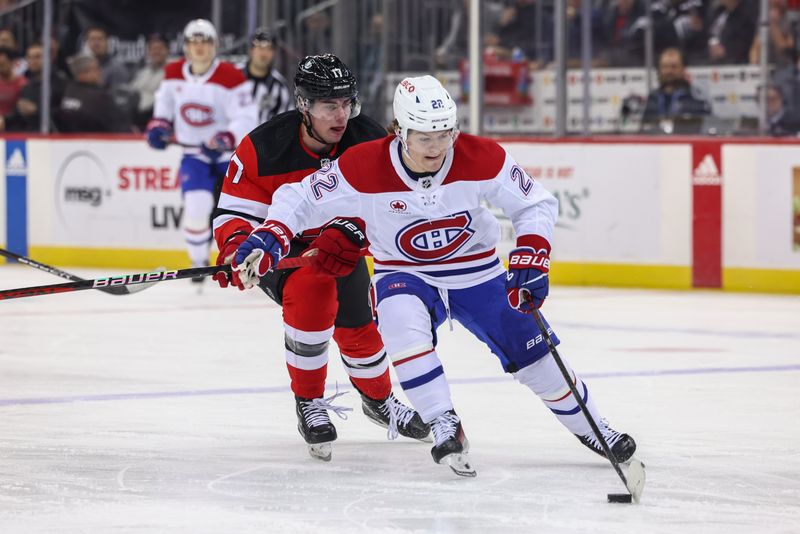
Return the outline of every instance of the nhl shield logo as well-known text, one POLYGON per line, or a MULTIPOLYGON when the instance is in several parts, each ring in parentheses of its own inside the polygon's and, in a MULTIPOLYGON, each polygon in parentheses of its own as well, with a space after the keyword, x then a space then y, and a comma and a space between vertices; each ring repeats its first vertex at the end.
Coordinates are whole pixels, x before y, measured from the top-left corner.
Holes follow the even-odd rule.
POLYGON ((434 262, 441 261, 457 253, 471 238, 475 232, 469 225, 472 221, 471 215, 466 211, 438 219, 420 219, 402 229, 396 236, 396 244, 400 252, 406 257, 413 261, 420 262, 434 262))

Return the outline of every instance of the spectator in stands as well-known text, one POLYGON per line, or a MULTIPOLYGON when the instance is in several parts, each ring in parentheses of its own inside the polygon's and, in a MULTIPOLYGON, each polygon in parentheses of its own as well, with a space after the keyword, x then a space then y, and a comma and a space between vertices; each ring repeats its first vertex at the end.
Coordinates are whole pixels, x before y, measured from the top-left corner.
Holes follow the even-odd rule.
POLYGON ((784 103, 784 97, 780 88, 777 85, 771 84, 767 86, 767 113, 768 131, 771 136, 796 136, 800 131, 800 113, 787 109, 784 103))
POLYGON ((292 94, 289 89, 288 83, 281 73, 273 68, 277 43, 275 35, 262 27, 254 33, 251 39, 248 61, 242 70, 247 78, 253 85, 252 94, 258 108, 258 125, 273 119, 274 116, 294 108, 292 94))
POLYGON ((66 56, 61 53, 61 48, 57 38, 52 35, 50 42, 51 49, 50 49, 52 65, 55 70, 56 70, 68 80, 70 77, 69 67, 66 56))
POLYGON ((120 60, 109 53, 108 40, 108 33, 104 28, 97 26, 91 26, 86 30, 85 35, 86 48, 97 60, 101 70, 103 88, 114 89, 121 86, 125 86, 130 81, 130 75, 127 68, 120 60))
POLYGON ((6 48, 12 51, 13 55, 13 69, 15 74, 22 77, 27 68, 27 65, 24 58, 21 57, 21 52, 18 47, 16 37, 13 31, 9 28, 2 28, 0 31, 0 48, 6 48))
POLYGON ((634 39, 635 29, 635 24, 644 14, 644 7, 641 0, 613 0, 603 23, 604 49, 601 54, 606 64, 612 67, 622 67, 639 66, 643 65, 642 46, 634 39))
MULTIPOLYGON (((458 0, 451 13, 448 30, 442 42, 436 49, 436 63, 438 67, 446 69, 459 69, 461 60, 468 58, 468 40, 469 36, 468 17, 470 0, 458 0)), ((502 1, 487 1, 481 3, 482 25, 488 30, 484 35, 484 46, 499 44, 497 37, 493 32, 497 27, 505 8, 502 1)))
POLYGON ((549 63, 552 59, 553 26, 551 14, 543 8, 541 10, 543 19, 540 25, 542 32, 540 44, 536 42, 537 11, 536 0, 510 0, 509 4, 502 13, 496 28, 496 33, 499 41, 498 46, 493 47, 494 54, 501 59, 508 59, 516 56, 515 51, 521 53, 522 57, 530 61, 541 63, 549 63))
POLYGON ((133 120, 134 124, 142 131, 152 116, 155 93, 164 77, 164 67, 167 62, 169 52, 168 43, 165 37, 158 33, 148 36, 145 65, 136 72, 129 88, 138 95, 138 101, 133 120))
POLYGON ((308 54, 322 54, 330 51, 332 38, 331 33, 331 20, 328 14, 323 11, 319 11, 306 17, 303 22, 304 26, 303 43, 308 54))
MULTIPOLYGON (((6 117, 6 131, 38 131, 40 127, 40 105, 43 75, 43 46, 38 42, 30 45, 26 52, 26 58, 28 69, 25 74, 28 83, 22 88, 15 110, 11 115, 6 117)), ((53 69, 50 74, 51 112, 57 109, 62 97, 67 81, 66 77, 58 70, 53 69)))
POLYGON ((715 64, 747 64, 749 57, 749 52, 755 33, 758 16, 753 4, 748 0, 719 0, 719 4, 712 17, 712 21, 709 27, 708 50, 708 60, 715 64))
MULTIPOLYGON (((688 57, 695 61, 705 60, 707 54, 704 0, 654 0, 652 6, 654 49, 657 55, 667 48, 678 48, 684 53, 684 57, 688 57)), ((647 22, 646 15, 642 13, 629 29, 629 38, 633 45, 635 55, 643 62, 644 54, 645 32, 647 22)))
POLYGON ((668 48, 661 53, 658 67, 659 87, 648 95, 643 114, 642 121, 645 127, 660 123, 664 119, 672 120, 679 119, 697 119, 711 114, 711 106, 691 85, 686 76, 684 61, 681 51, 676 48, 668 48))
POLYGON ((11 114, 15 111, 17 103, 23 88, 27 84, 27 79, 23 76, 15 75, 13 62, 15 58, 15 52, 8 48, 0 48, 0 116, 4 117, 11 114))
MULTIPOLYGON (((791 23, 787 16, 787 0, 769 0, 768 29, 769 36, 767 61, 777 68, 784 68, 791 63, 794 44, 794 39, 792 33, 791 23)), ((756 32, 749 54, 751 64, 760 64, 760 36, 756 32)))
MULTIPOLYGON (((567 59, 569 68, 578 68, 582 65, 581 61, 582 55, 582 0, 567 0, 566 16, 567 26, 567 59)), ((593 58, 598 58, 600 55, 600 47, 605 38, 603 32, 604 29, 602 24, 603 20, 602 11, 598 8, 592 7, 591 14, 591 23, 592 43, 591 47, 593 58)), ((592 62, 598 66, 600 66, 600 62, 592 62)))
POLYGON ((382 59, 383 53, 383 13, 379 11, 380 6, 373 3, 372 12, 367 27, 366 38, 359 43, 360 51, 360 72, 357 77, 359 81, 359 98, 362 103, 362 113, 371 116, 380 116, 383 112, 380 102, 380 93, 383 86, 384 74, 384 67, 382 59))
POLYGON ((102 85, 102 72, 96 58, 87 54, 80 54, 70 59, 69 64, 73 79, 67 85, 61 103, 59 113, 59 123, 63 131, 70 132, 121 132, 132 131, 124 115, 117 107, 109 92, 102 85))

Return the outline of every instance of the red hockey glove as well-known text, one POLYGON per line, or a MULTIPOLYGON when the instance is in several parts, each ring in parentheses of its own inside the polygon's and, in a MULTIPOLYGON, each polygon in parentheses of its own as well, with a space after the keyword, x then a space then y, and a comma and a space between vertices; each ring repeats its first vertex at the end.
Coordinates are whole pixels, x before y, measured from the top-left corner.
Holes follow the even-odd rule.
POLYGON ((361 256, 361 250, 366 240, 364 233, 358 225, 350 220, 337 218, 328 223, 320 235, 312 243, 310 248, 317 250, 312 267, 316 272, 336 277, 348 276, 355 268, 361 256))
POLYGON ((513 249, 509 255, 509 266, 506 283, 508 301, 510 306, 520 312, 528 314, 541 307, 549 292, 549 270, 550 266, 549 253, 550 247, 546 240, 537 236, 522 236, 517 240, 518 248, 513 249))
MULTIPOLYGON (((246 240, 249 234, 244 231, 239 231, 232 233, 225 242, 217 257, 216 265, 222 265, 231 263, 240 244, 246 240)), ((232 271, 231 273, 219 272, 212 277, 219 284, 221 288, 225 288, 232 284, 240 290, 246 289, 240 280, 238 272, 232 271)))

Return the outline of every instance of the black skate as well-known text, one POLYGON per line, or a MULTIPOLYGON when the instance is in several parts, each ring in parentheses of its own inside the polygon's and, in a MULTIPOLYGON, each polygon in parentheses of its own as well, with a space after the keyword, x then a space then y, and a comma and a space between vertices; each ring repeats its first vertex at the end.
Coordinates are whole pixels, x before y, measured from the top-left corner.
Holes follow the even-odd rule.
POLYGON ((395 397, 391 392, 388 397, 382 401, 369 398, 362 394, 362 408, 365 415, 374 423, 389 430, 388 435, 389 439, 395 439, 399 435, 422 441, 431 442, 430 431, 430 425, 424 423, 417 412, 404 404, 395 397))
POLYGON ((430 424, 435 440, 435 444, 431 451, 433 459, 436 463, 449 465, 453 472, 460 476, 475 477, 476 472, 469 462, 468 454, 469 444, 462 427, 460 419, 454 410, 449 410, 436 418, 430 424))
POLYGON ((337 432, 329 417, 327 410, 331 410, 344 420, 348 417, 343 413, 353 409, 332 405, 331 401, 341 394, 337 394, 327 399, 323 398, 307 399, 296 396, 296 412, 298 420, 298 430, 308 446, 309 454, 313 457, 325 461, 330 461, 332 456, 332 442, 337 439, 337 432))
MULTIPOLYGON (((633 438, 627 434, 620 433, 610 428, 605 420, 601 420, 598 426, 601 431, 606 442, 619 463, 627 462, 634 454, 636 450, 636 444, 633 438)), ((584 436, 575 435, 586 447, 605 458, 607 457, 602 447, 593 432, 584 436)))

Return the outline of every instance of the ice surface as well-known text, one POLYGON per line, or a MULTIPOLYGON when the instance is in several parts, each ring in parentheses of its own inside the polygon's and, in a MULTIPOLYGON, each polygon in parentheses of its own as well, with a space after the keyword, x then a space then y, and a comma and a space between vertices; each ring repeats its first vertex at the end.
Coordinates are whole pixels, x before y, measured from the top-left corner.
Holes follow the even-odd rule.
MULTIPOLYGON (((170 281, 132 296, 111 296, 92 290, 0 302, 0 532, 6 534, 50 532, 67 533, 478 532, 595 533, 798 533, 800 523, 800 297, 786 296, 554 287, 543 310, 563 341, 559 350, 587 382, 602 412, 616 428, 634 435, 649 479, 640 505, 606 504, 606 494, 625 491, 612 468, 563 429, 532 393, 502 374, 492 354, 457 324, 453 333, 441 327, 439 349, 468 438, 477 479, 460 478, 430 460, 429 445, 408 440, 387 441, 385 432, 356 411, 347 421, 336 421, 339 434, 330 464, 311 459, 298 433, 284 360, 280 310, 261 293, 219 289, 209 283, 201 296, 188 281, 170 281)), ((1 266, 0 288, 56 283, 60 280, 25 266, 1 266)), ((329 386, 349 387, 334 347, 329 372, 329 386)), ((353 391, 340 400, 359 410, 357 395, 353 391)), ((78 270, 84 276, 119 273, 78 270)))

